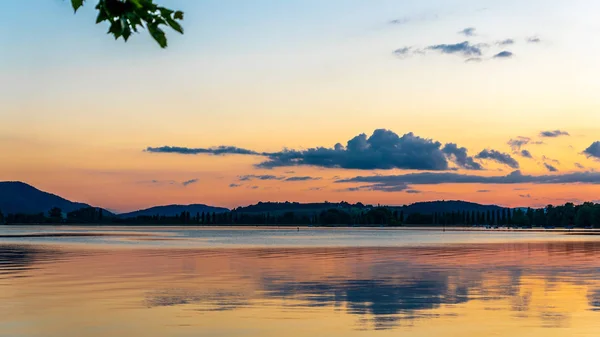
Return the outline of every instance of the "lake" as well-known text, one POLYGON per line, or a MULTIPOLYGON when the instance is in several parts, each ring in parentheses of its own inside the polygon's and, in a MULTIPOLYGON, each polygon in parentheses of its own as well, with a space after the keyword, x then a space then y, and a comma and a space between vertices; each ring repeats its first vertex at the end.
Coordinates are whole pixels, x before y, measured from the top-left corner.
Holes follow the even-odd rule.
POLYGON ((302 228, 284 229, 229 228, 206 229, 152 227, 1 227, 0 242, 0 336, 356 336, 600 336, 600 236, 547 233, 476 231, 464 232, 415 230, 302 228))

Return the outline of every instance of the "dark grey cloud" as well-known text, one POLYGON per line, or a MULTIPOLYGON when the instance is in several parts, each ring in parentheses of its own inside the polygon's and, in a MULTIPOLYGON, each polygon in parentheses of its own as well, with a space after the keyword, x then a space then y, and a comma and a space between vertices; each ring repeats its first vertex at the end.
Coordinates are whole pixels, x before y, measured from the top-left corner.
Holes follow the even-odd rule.
POLYGON ((509 51, 502 51, 493 56, 495 58, 511 58, 515 55, 511 52, 509 51))
POLYGON ((515 169, 519 168, 519 163, 513 158, 509 154, 500 152, 495 150, 490 150, 486 149, 481 151, 480 153, 475 156, 474 158, 491 160, 508 166, 515 169))
POLYGON ((515 44, 515 40, 510 38, 508 39, 502 40, 497 42, 496 44, 500 46, 504 46, 511 45, 515 44))
POLYGON ((584 154, 589 158, 600 159, 600 141, 595 141, 597 142, 592 143, 589 147, 584 150, 583 153, 584 154))
POLYGON ((473 157, 468 156, 467 149, 463 147, 459 147, 453 143, 447 143, 442 150, 449 158, 461 168, 472 170, 483 170, 483 166, 481 164, 474 161, 473 157))
POLYGON ((492 191, 490 190, 484 189, 486 190, 478 190, 477 193, 489 193, 492 191))
POLYGON ((440 52, 446 54, 458 54, 466 57, 481 56, 482 54, 481 48, 479 46, 470 44, 467 40, 463 42, 454 44, 443 44, 433 45, 426 48, 426 49, 440 52))
POLYGON ((464 35, 468 37, 475 36, 476 34, 476 28, 474 27, 468 27, 458 32, 460 34, 464 35))
POLYGON ((545 168, 550 172, 558 172, 558 169, 555 167, 547 163, 544 163, 545 168))
POLYGON ((533 158, 532 153, 531 155, 530 151, 526 150, 521 150, 520 154, 522 157, 529 158, 533 158))
POLYGON ((541 39, 540 38, 536 36, 531 36, 533 37, 528 37, 526 40, 526 42, 536 44, 536 43, 540 43, 541 41, 541 39))
POLYGON ((585 168, 582 164, 578 163, 573 164, 578 168, 581 169, 585 169, 585 168))
POLYGON ((380 189, 385 188, 389 189, 397 186, 408 190, 407 186, 414 185, 462 184, 566 184, 571 184, 575 183, 588 184, 600 184, 600 172, 581 172, 567 173, 552 175, 524 175, 518 170, 507 175, 501 176, 484 176, 465 174, 461 174, 453 172, 430 172, 412 173, 400 175, 374 176, 359 176, 335 181, 335 183, 353 183, 368 184, 361 187, 364 189, 374 186, 380 189))
POLYGON ((267 154, 268 160, 259 164, 258 167, 267 168, 290 166, 314 166, 328 168, 361 169, 361 170, 382 169, 448 170, 448 161, 441 149, 441 143, 430 139, 422 138, 411 133, 407 133, 401 137, 391 131, 383 129, 378 129, 369 137, 365 134, 361 134, 349 140, 346 146, 339 143, 332 148, 320 147, 303 150, 285 150, 280 152, 267 154))
POLYGON ((561 136, 570 136, 570 134, 568 132, 560 130, 553 130, 549 131, 544 131, 540 132, 539 136, 542 137, 551 138, 555 138, 561 136))
POLYGON ((529 194, 520 194, 519 197, 524 198, 531 198, 531 195, 529 194))
POLYGON ((406 190, 405 193, 412 194, 420 194, 423 192, 419 190, 406 190))
POLYGON ((184 186, 187 186, 199 182, 199 179, 195 178, 196 179, 192 179, 182 182, 183 187, 184 186))
POLYGON ((241 186, 243 185, 239 184, 232 183, 228 186, 231 188, 236 188, 241 186))
POLYGON ((294 177, 289 177, 284 180, 287 181, 292 182, 297 181, 308 181, 321 180, 321 177, 302 176, 298 176, 294 177))
POLYGON ((244 176, 239 176, 238 179, 240 181, 263 180, 283 180, 285 177, 276 176, 272 175, 242 175, 244 176))
POLYGON ((158 153, 170 153, 191 155, 202 154, 224 155, 229 154, 252 155, 261 155, 260 153, 250 150, 236 147, 232 146, 222 146, 207 148, 195 148, 181 147, 164 146, 160 147, 150 147, 146 148, 145 152, 158 153))

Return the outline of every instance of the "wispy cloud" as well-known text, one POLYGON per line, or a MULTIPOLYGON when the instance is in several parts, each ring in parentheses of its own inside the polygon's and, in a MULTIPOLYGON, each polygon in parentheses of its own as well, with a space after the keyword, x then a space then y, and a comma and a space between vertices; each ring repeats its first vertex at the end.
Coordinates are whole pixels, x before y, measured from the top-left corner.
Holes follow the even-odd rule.
POLYGON ((228 186, 231 188, 236 188, 242 186, 241 184, 232 183, 228 186))
POLYGON ((239 176, 238 179, 240 181, 263 180, 282 180, 286 177, 270 175, 242 175, 244 176, 239 176))
POLYGON ((321 180, 321 177, 302 176, 298 176, 294 177, 289 177, 284 180, 290 182, 303 181, 308 181, 321 180))
POLYGON ((476 34, 476 28, 474 27, 468 27, 458 32, 460 34, 469 37, 475 36, 476 34))
POLYGON ((510 139, 507 143, 511 148, 513 152, 518 152, 523 146, 528 145, 540 145, 544 143, 541 141, 533 141, 531 138, 527 137, 519 136, 514 139, 510 139))
POLYGON ((426 172, 395 175, 358 176, 351 178, 342 179, 335 181, 336 184, 349 183, 356 183, 363 184, 361 189, 385 189, 390 190, 394 188, 405 189, 410 189, 409 185, 428 185, 451 184, 500 184, 504 185, 521 184, 567 184, 571 183, 592 184, 600 184, 600 172, 579 172, 548 175, 526 175, 517 170, 507 175, 501 176, 484 176, 454 173, 455 172, 426 172))
POLYGON ((181 147, 163 146, 161 147, 150 147, 146 148, 145 152, 156 153, 164 153, 185 154, 189 155, 204 154, 223 155, 230 154, 253 155, 261 155, 258 152, 246 149, 236 147, 232 146, 222 146, 207 148, 195 148, 181 147))
POLYGON ((550 138, 554 138, 562 136, 570 136, 570 134, 568 132, 560 130, 552 130, 550 131, 541 131, 540 133, 540 137, 550 138))
POLYGON ((467 41, 453 44, 444 44, 432 45, 426 48, 426 49, 440 52, 444 54, 458 54, 466 57, 481 56, 482 52, 479 46, 473 45, 467 41))
POLYGON ((196 179, 192 179, 182 182, 183 187, 184 186, 188 186, 192 184, 196 184, 195 183, 199 182, 199 179, 195 178, 196 179))
POLYGON ((515 41, 516 40, 508 38, 510 39, 500 40, 502 41, 497 41, 496 44, 500 46, 506 46, 515 44, 515 41))
POLYGON ((526 42, 529 43, 536 44, 541 42, 541 39, 537 36, 533 36, 526 38, 526 42))

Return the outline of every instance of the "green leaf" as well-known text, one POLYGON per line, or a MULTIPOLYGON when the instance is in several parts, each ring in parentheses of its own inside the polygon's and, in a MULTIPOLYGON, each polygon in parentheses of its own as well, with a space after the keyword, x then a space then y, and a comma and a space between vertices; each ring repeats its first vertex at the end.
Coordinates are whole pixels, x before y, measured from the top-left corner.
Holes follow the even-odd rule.
POLYGON ((183 29, 179 23, 174 20, 170 18, 167 18, 167 22, 170 27, 176 31, 182 34, 184 33, 183 30, 183 29))
POLYGON ((83 5, 84 0, 71 0, 72 6, 75 12, 83 5))
POLYGON ((160 29, 157 25, 149 25, 148 28, 149 32, 154 39, 160 46, 162 48, 166 48, 167 46, 167 40, 164 31, 160 29))
POLYGON ((101 10, 100 9, 98 15, 96 19, 96 24, 100 23, 100 22, 108 20, 108 16, 106 15, 105 11, 101 10))
POLYGON ((184 12, 180 11, 176 11, 174 14, 174 19, 183 20, 184 12))

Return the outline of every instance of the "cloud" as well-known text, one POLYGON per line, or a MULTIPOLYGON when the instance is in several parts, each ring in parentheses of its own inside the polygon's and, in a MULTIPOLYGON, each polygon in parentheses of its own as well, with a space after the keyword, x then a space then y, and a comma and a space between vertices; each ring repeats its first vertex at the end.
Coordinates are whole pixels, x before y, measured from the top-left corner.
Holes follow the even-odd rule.
POLYGON ((372 185, 367 185, 355 187, 351 187, 341 191, 355 192, 360 191, 370 191, 391 192, 400 192, 405 191, 408 193, 409 186, 406 184, 397 184, 393 185, 379 184, 370 184, 372 185))
POLYGON ((471 57, 473 58, 469 58, 465 60, 465 63, 479 63, 483 61, 483 59, 479 57, 471 57))
POLYGON ((585 169, 585 168, 582 164, 578 163, 573 164, 578 168, 581 169, 585 169))
POLYGON ((550 172, 558 172, 558 169, 555 167, 549 164, 545 163, 544 164, 545 168, 550 172))
POLYGON ((510 139, 507 143, 515 153, 521 150, 522 147, 526 145, 540 145, 544 143, 541 141, 533 141, 531 138, 527 137, 519 136, 514 139, 510 139))
POLYGON ((474 161, 473 157, 468 156, 467 149, 463 147, 459 147, 453 143, 447 143, 442 150, 448 157, 460 167, 465 169, 472 170, 484 170, 481 164, 474 161))
POLYGON ((477 193, 489 193, 492 191, 490 190, 477 190, 477 193))
POLYGON ((163 146, 161 147, 147 147, 145 151, 152 153, 169 153, 191 155, 203 154, 224 155, 229 154, 252 155, 262 155, 259 153, 254 151, 236 147, 232 146, 222 146, 207 148, 195 148, 181 147, 163 146))
POLYGON ((287 181, 292 182, 299 181, 308 181, 321 180, 321 177, 300 176, 299 176, 295 176, 297 177, 289 177, 284 180, 287 181))
POLYGON ((239 184, 232 183, 228 186, 231 188, 236 188, 241 186, 243 185, 239 184))
POLYGON ((460 34, 464 35, 468 37, 475 36, 476 34, 476 28, 472 27, 468 27, 458 32, 458 34, 460 34))
POLYGON ((520 194, 519 197, 524 198, 531 198, 531 195, 529 194, 520 194))
POLYGON ((508 38, 510 39, 507 39, 496 42, 497 45, 504 46, 511 45, 515 44, 515 41, 516 40, 508 38))
POLYGON ((412 194, 421 194, 422 192, 423 191, 415 190, 406 190, 405 193, 412 194))
POLYGON ((531 36, 533 37, 528 37, 526 40, 527 44, 528 43, 536 44, 541 42, 541 39, 540 38, 536 36, 531 36))
POLYGON ((414 52, 412 47, 404 47, 402 48, 401 48, 394 50, 393 54, 398 57, 404 58, 413 54, 414 52))
POLYGON ((409 23, 411 21, 410 18, 406 17, 403 18, 395 19, 389 21, 389 24, 396 25, 401 25, 409 23))
POLYGON ((529 158, 533 158, 532 153, 531 155, 530 151, 526 150, 521 150, 520 154, 522 157, 529 158))
POLYGON ((288 166, 314 166, 328 168, 358 169, 362 170, 379 169, 448 170, 448 161, 441 149, 441 143, 430 139, 422 138, 411 133, 407 133, 401 137, 391 131, 383 129, 378 129, 369 137, 363 133, 349 140, 345 146, 339 143, 332 148, 321 147, 311 148, 304 150, 285 150, 280 152, 268 154, 268 160, 257 165, 262 168, 270 168, 288 166))
MULTIPOLYGON (((391 188, 397 186, 404 187, 412 185, 464 184, 572 184, 576 183, 585 184, 600 184, 600 172, 579 172, 549 175, 524 175, 521 171, 517 170, 507 175, 501 176, 484 176, 465 174, 461 174, 453 172, 425 172, 383 176, 382 175, 372 176, 358 176, 335 181, 336 184, 347 183, 358 183, 375 185, 379 188, 391 188)), ((364 189, 370 186, 363 186, 364 189)))
POLYGON ((197 183, 200 180, 196 178, 194 179, 189 180, 182 182, 183 187, 184 186, 186 186, 197 183))
POLYGON ((555 138, 561 136, 570 136, 570 134, 568 132, 560 130, 554 130, 550 131, 544 131, 540 132, 539 136, 541 137, 550 138, 555 138))
POLYGON ((589 147, 584 150, 583 153, 584 154, 589 158, 600 159, 600 141, 595 141, 597 142, 592 143, 589 147))
POLYGON ((552 162, 556 164, 560 164, 560 161, 555 159, 550 158, 544 155, 542 157, 543 162, 544 161, 548 161, 552 162))
POLYGON ((510 167, 515 169, 519 168, 519 163, 513 158, 509 154, 500 152, 495 150, 489 150, 485 149, 478 154, 474 157, 480 159, 485 159, 495 161, 499 163, 504 164, 510 167))
POLYGON ((454 44, 445 44, 433 45, 426 48, 426 49, 431 50, 438 51, 444 54, 459 54, 468 57, 477 56, 481 56, 482 54, 481 48, 478 46, 470 44, 467 40, 463 42, 454 44))
POLYGON ((512 52, 508 51, 502 51, 493 56, 493 58, 511 58, 515 55, 512 52))
POLYGON ((244 176, 239 176, 238 179, 240 181, 263 180, 281 180, 285 178, 286 177, 280 177, 272 175, 242 175, 244 176))

